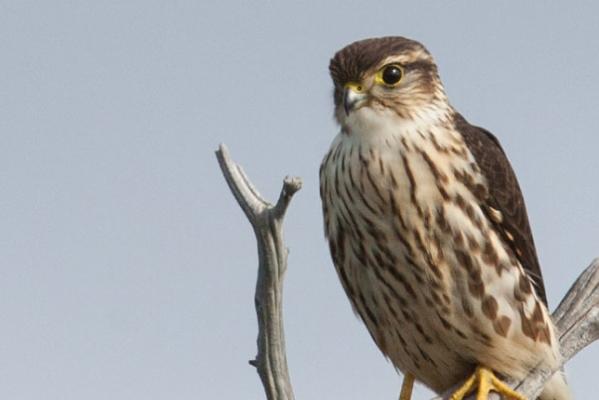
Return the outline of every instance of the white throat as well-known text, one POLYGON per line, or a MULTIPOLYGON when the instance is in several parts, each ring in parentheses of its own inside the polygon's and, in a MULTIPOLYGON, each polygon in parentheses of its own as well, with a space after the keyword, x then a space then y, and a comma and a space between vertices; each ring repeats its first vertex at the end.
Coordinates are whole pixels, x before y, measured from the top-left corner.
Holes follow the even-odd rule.
POLYGON ((407 140, 414 135, 420 135, 425 131, 429 132, 436 127, 440 128, 446 125, 454 111, 449 104, 445 103, 419 108, 417 112, 413 113, 410 118, 403 118, 389 108, 383 107, 362 107, 353 111, 348 115, 343 114, 339 120, 343 131, 354 140, 369 142, 395 138, 406 137, 407 140))

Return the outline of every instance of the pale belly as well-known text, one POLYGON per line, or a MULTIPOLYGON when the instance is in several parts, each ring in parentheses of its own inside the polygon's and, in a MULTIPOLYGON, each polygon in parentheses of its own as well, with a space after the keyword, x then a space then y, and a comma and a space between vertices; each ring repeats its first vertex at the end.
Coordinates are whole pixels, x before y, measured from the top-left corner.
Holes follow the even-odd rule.
MULTIPOLYGON (((534 340, 522 333, 523 321, 540 306, 534 294, 525 290, 529 284, 519 263, 497 236, 479 205, 475 193, 457 180, 455 171, 468 171, 474 181, 478 179, 467 154, 450 162, 450 157, 427 147, 425 156, 416 144, 379 153, 340 145, 335 158, 325 162, 321 175, 326 229, 338 274, 355 310, 363 320, 380 350, 403 372, 410 372, 420 381, 437 391, 445 390, 468 375, 476 365, 482 364, 499 372, 519 376, 540 362, 555 364, 557 355, 552 345, 534 340)), ((552 328, 548 326, 548 341, 554 340, 552 328)), ((544 305, 539 311, 548 319, 544 305)))

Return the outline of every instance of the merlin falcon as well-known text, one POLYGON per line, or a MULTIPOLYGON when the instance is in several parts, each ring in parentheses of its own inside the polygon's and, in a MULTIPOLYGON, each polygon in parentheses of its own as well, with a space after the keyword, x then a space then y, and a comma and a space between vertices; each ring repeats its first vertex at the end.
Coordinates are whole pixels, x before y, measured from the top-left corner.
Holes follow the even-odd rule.
MULTIPOLYGON (((560 363, 560 351, 555 328, 549 314, 542 276, 522 195, 513 170, 497 139, 487 130, 470 124, 450 104, 431 55, 421 43, 402 37, 384 37, 355 42, 337 52, 330 62, 329 70, 334 84, 334 115, 340 129, 322 163, 320 171, 320 189, 323 208, 325 232, 338 276, 354 310, 363 321, 377 346, 404 376, 400 399, 409 400, 414 381, 418 381, 440 394, 456 387, 450 398, 460 400, 475 392, 478 400, 487 398, 489 391, 499 392, 505 399, 525 399, 502 382, 506 378, 523 378, 532 369, 540 367, 557 368, 560 363)), ((558 371, 544 387, 540 400, 568 400, 571 396, 563 374, 558 371)))

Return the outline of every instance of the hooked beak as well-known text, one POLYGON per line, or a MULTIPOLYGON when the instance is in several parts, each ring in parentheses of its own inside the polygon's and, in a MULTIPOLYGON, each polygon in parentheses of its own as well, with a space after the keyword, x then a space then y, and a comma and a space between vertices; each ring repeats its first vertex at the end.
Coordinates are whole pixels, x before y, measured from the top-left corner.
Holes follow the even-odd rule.
POLYGON ((350 82, 344 85, 343 98, 343 104, 346 115, 349 115, 350 112, 357 108, 358 104, 365 99, 366 95, 363 91, 363 87, 359 84, 352 82, 350 82))

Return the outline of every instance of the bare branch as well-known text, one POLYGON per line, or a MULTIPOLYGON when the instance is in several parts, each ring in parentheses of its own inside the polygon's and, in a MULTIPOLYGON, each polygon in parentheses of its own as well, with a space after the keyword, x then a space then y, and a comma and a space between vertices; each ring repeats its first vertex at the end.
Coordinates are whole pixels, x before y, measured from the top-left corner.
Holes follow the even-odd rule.
POLYGON ((594 260, 591 264, 580 276, 552 315, 560 333, 560 344, 563 357, 569 360, 582 349, 599 338, 599 258, 594 260))
MULTIPOLYGON (((583 272, 572 286, 552 316, 557 328, 562 356, 562 364, 554 371, 539 369, 532 371, 527 377, 520 381, 508 381, 507 383, 529 399, 534 399, 540 394, 546 381, 568 361, 584 348, 599 338, 599 258, 594 260, 588 268, 583 272)), ((441 396, 432 400, 448 400, 455 389, 461 386, 461 382, 441 396)), ((489 400, 500 400, 499 394, 493 393, 489 395, 489 400)), ((471 395, 466 400, 474 400, 475 396, 471 395)))
POLYGON ((271 205, 263 199, 247 177, 242 168, 231 160, 227 147, 223 143, 215 153, 224 176, 229 187, 237 201, 252 224, 256 216, 260 214, 263 210, 271 205))
POLYGON ((285 178, 280 196, 275 206, 263 199, 240 166, 234 163, 231 159, 226 146, 221 145, 216 153, 223 174, 235 198, 245 213, 253 228, 257 239, 259 260, 258 277, 256 285, 255 301, 259 330, 257 342, 258 352, 255 360, 249 360, 250 365, 255 366, 263 384, 268 400, 294 400, 287 364, 283 324, 282 305, 282 294, 284 274, 286 270, 288 251, 284 244, 282 228, 285 212, 294 194, 300 189, 302 184, 300 178, 285 178))
POLYGON ((302 183, 301 179, 296 177, 286 177, 284 181, 283 187, 281 191, 279 199, 277 203, 274 208, 274 211, 277 217, 283 218, 292 197, 297 191, 301 189, 302 183))

